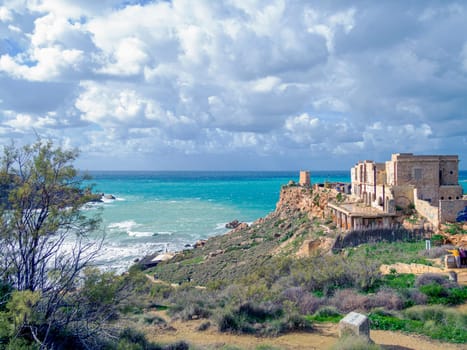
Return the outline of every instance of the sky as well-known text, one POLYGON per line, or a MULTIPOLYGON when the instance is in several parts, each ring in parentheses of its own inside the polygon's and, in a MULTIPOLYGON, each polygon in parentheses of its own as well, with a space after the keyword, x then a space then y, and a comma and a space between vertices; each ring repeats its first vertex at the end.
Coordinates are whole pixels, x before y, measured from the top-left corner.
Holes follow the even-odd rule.
POLYGON ((360 160, 386 161, 393 153, 408 152, 419 154, 459 154, 461 169, 467 169, 467 1, 402 1, 198 0, 149 1, 125 0, 0 0, 0 145, 31 143, 39 137, 52 140, 61 147, 80 149, 77 167, 88 170, 346 170, 360 160))

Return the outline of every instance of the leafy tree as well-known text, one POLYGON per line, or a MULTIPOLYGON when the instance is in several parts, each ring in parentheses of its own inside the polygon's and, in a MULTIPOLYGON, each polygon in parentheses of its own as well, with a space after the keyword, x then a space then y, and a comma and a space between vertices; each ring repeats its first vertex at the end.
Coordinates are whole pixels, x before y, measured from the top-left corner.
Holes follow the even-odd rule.
POLYGON ((89 187, 84 186, 85 178, 79 175, 73 164, 78 154, 76 150, 65 150, 53 146, 52 142, 45 142, 40 140, 35 143, 21 148, 13 144, 4 148, 0 164, 0 251, 2 255, 0 262, 0 285, 4 286, 0 295, 0 322, 11 321, 14 329, 11 333, 47 348, 58 330, 63 333, 70 324, 83 317, 77 306, 78 301, 83 301, 75 291, 83 285, 81 278, 85 269, 98 253, 102 240, 89 238, 90 233, 97 232, 100 222, 99 214, 83 213, 82 207, 94 198, 89 187))

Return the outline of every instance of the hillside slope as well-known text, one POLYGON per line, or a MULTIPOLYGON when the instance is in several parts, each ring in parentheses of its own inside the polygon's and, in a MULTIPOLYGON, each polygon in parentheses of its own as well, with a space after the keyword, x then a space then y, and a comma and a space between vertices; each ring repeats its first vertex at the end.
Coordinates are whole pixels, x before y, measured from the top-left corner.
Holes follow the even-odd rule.
POLYGON ((262 266, 273 256, 280 254, 297 254, 306 255, 310 254, 308 247, 317 250, 323 245, 328 250, 332 244, 332 237, 336 235, 325 223, 323 212, 327 202, 336 196, 337 192, 326 189, 313 190, 298 186, 284 186, 281 190, 280 197, 274 212, 263 218, 259 219, 250 226, 243 224, 228 233, 198 243, 196 248, 177 253, 173 259, 150 270, 158 279, 178 283, 189 281, 202 285, 214 280, 232 281, 240 278, 250 273, 252 269, 262 266))

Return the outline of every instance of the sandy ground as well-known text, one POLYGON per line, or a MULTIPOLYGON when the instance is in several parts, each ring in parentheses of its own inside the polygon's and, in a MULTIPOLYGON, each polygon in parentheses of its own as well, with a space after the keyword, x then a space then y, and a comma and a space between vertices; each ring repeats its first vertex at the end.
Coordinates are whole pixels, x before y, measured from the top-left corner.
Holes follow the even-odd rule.
MULTIPOLYGON (((163 318, 168 322, 168 327, 146 326, 145 332, 150 340, 160 343, 171 343, 182 340, 204 349, 219 349, 226 345, 232 345, 247 350, 252 350, 261 345, 268 345, 287 350, 310 349, 328 349, 338 342, 338 329, 336 324, 315 324, 313 333, 292 333, 274 338, 263 338, 245 335, 235 335, 224 333, 219 333, 213 325, 205 331, 196 331, 203 320, 194 320, 189 322, 171 321, 164 312, 157 312, 158 316, 163 318)), ((444 343, 421 336, 404 334, 405 333, 371 330, 370 337, 375 343, 381 345, 383 349, 394 350, 454 350, 467 349, 465 344, 460 345, 448 343, 444 343)), ((467 268, 461 269, 450 269, 458 273, 458 284, 467 286, 467 268)), ((460 312, 467 314, 467 303, 456 307, 460 312)))
MULTIPOLYGON (((285 350, 312 349, 328 349, 338 341, 338 332, 336 324, 314 324, 315 330, 309 333, 292 333, 274 338, 261 338, 253 336, 243 335, 234 335, 217 332, 216 327, 212 326, 205 331, 197 331, 197 329, 203 321, 199 320, 184 322, 178 320, 169 322, 169 327, 162 329, 152 326, 145 327, 145 330, 150 340, 161 343, 170 343, 182 340, 205 349, 219 349, 226 345, 233 345, 242 349, 249 350, 255 349, 258 345, 269 345, 285 350)), ((372 330, 370 334, 371 339, 377 344, 381 345, 383 349, 398 350, 436 350, 440 349, 447 350, 453 350, 466 349, 466 345, 459 345, 447 343, 443 343, 420 336, 408 335, 399 332, 379 331, 372 330)), ((466 303, 460 308, 462 312, 467 312, 466 303)), ((165 315, 159 314, 165 318, 165 315)))

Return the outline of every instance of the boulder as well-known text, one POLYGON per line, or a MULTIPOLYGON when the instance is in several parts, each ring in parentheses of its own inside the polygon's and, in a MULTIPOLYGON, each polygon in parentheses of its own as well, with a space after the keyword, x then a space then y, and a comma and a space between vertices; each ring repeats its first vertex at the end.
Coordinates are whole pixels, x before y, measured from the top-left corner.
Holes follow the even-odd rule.
POLYGON ((370 341, 370 326, 368 317, 362 314, 355 312, 351 312, 345 316, 339 323, 339 338, 348 335, 353 335, 357 336, 362 337, 370 341))
POLYGON ((110 200, 114 200, 117 198, 111 194, 107 194, 102 196, 104 197, 102 198, 110 200))
POLYGON ((209 255, 209 259, 210 258, 223 254, 225 251, 221 249, 217 250, 209 253, 208 257, 209 255))
POLYGON ((168 253, 158 254, 155 258, 154 257, 151 261, 156 264, 163 261, 167 261, 172 259, 175 255, 176 254, 168 253))
POLYGON ((206 240, 198 240, 193 246, 193 248, 199 248, 204 247, 205 243, 206 245, 206 240))
POLYGON ((225 227, 229 229, 234 229, 240 225, 240 222, 236 219, 226 224, 225 227))

